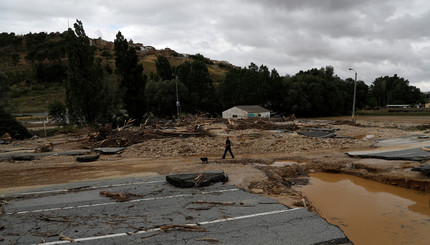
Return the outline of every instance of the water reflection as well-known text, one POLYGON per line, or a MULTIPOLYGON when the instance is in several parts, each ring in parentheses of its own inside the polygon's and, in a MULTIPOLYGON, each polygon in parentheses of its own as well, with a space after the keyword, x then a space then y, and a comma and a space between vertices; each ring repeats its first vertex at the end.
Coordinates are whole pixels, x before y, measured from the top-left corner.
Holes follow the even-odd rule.
POLYGON ((351 240, 356 244, 429 244, 430 238, 430 193, 422 193, 407 189, 383 184, 348 175, 338 174, 318 173, 311 175, 310 184, 299 188, 308 198, 332 223, 340 226, 351 240))

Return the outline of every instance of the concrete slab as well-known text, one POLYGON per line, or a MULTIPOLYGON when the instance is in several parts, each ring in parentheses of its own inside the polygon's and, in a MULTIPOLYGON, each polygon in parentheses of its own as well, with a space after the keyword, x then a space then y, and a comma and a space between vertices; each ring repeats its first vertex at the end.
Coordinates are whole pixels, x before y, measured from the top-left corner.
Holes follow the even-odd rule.
POLYGON ((332 138, 336 136, 336 134, 332 132, 328 131, 304 131, 300 132, 296 132, 299 134, 309 137, 327 138, 332 138))
POLYGON ((412 171, 415 171, 422 172, 422 173, 430 176, 430 164, 424 164, 418 167, 412 168, 412 171))
POLYGON ((184 189, 174 187, 166 183, 164 175, 150 178, 131 178, 119 180, 109 180, 75 183, 21 191, 1 197, 9 203, 3 207, 5 213, 1 217, 0 243, 14 243, 33 244, 43 242, 47 244, 70 243, 65 239, 72 238, 74 242, 85 244, 207 244, 209 240, 222 244, 350 244, 349 240, 339 228, 330 224, 315 214, 303 208, 293 209, 285 206, 270 198, 250 193, 229 185, 216 184, 208 187, 184 189), (117 202, 98 193, 103 191, 138 194, 126 202, 117 202), (199 227, 199 231, 191 231, 191 227, 199 227))
POLYGON ((30 157, 37 158, 45 156, 59 155, 64 156, 75 156, 88 154, 91 152, 88 150, 72 150, 74 151, 60 152, 48 152, 38 153, 18 152, 14 152, 0 153, 0 161, 3 161, 15 158, 30 157))
POLYGON ((395 146, 411 146, 411 148, 417 147, 423 145, 429 145, 430 141, 426 135, 409 135, 407 136, 399 137, 383 139, 378 140, 376 144, 375 145, 376 147, 395 146))
MULTIPOLYGON (((422 150, 421 146, 420 148, 414 148, 398 150, 381 150, 369 151, 347 152, 346 154, 352 157, 369 158, 375 158, 389 160, 398 160, 417 161, 421 161, 425 160, 430 159, 430 152, 422 150)), ((427 145, 426 148, 428 147, 427 145)))
POLYGON ((100 148, 94 148, 94 151, 102 154, 116 154, 121 152, 126 148, 124 147, 104 147, 100 148))

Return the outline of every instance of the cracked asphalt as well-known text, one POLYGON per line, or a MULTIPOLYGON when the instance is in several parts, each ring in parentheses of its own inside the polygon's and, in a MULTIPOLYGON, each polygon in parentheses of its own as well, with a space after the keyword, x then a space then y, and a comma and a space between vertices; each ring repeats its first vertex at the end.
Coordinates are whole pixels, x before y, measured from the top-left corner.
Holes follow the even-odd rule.
POLYGON ((74 242, 81 244, 225 244, 350 244, 349 240, 339 228, 328 223, 317 215, 302 208, 289 208, 272 199, 247 192, 230 185, 218 183, 207 187, 183 189, 169 185, 165 180, 165 175, 147 178, 131 178, 83 182, 39 188, 0 195, 3 212, 0 217, 0 244, 58 244, 74 242), (101 194, 100 191, 114 193, 118 192, 131 194, 127 200, 119 201, 101 194))

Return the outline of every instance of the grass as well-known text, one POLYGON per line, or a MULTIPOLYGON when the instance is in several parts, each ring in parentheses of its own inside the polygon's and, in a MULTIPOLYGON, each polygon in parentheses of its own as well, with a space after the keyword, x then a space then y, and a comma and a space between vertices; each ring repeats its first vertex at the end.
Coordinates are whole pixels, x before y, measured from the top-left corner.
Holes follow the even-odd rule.
POLYGON ((10 99, 9 103, 15 113, 27 113, 44 112, 48 110, 48 105, 56 100, 65 102, 65 87, 61 84, 50 84, 48 85, 41 85, 33 86, 30 88, 12 88, 10 92, 10 99))
POLYGON ((357 115, 362 116, 430 116, 430 111, 428 112, 390 112, 386 109, 380 109, 382 110, 363 111, 359 111, 358 110, 357 115))
MULTIPOLYGON (((9 92, 9 109, 15 113, 30 113, 47 112, 49 104, 56 100, 64 102, 65 100, 65 89, 63 84, 49 83, 51 84, 32 84, 26 85, 24 81, 23 81, 17 85, 13 86, 9 92)), ((143 73, 148 76, 152 72, 156 75, 156 69, 155 62, 157 59, 157 55, 147 55, 139 59, 139 62, 143 65, 144 69, 143 73)), ((215 86, 221 82, 228 69, 220 67, 216 65, 208 65, 208 69, 215 86)), ((26 62, 23 57, 25 53, 20 53, 21 58, 20 63, 15 67, 6 64, 0 63, 0 70, 6 71, 23 70, 31 70, 31 65, 26 62)), ((192 62, 192 60, 178 57, 167 57, 172 66, 177 66, 186 61, 192 62)), ((116 83, 116 75, 113 74, 106 77, 111 83, 116 83)), ((114 70, 115 62, 111 58, 110 65, 114 70)))

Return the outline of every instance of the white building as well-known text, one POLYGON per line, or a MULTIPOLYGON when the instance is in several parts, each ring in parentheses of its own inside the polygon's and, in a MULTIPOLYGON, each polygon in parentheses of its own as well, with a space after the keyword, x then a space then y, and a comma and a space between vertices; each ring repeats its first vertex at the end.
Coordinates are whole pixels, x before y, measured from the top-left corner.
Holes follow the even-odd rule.
POLYGON ((244 118, 252 118, 257 117, 266 118, 270 118, 270 112, 269 110, 259 106, 255 105, 248 105, 246 106, 236 106, 222 112, 222 117, 227 119, 234 118, 239 118, 237 119, 244 118))

